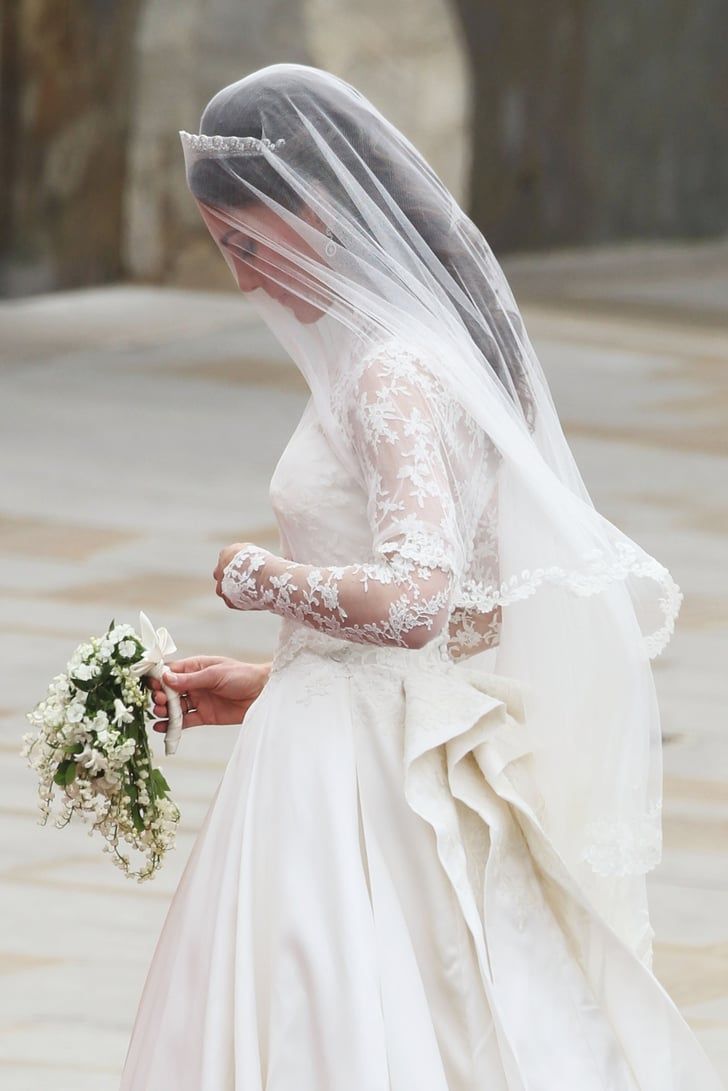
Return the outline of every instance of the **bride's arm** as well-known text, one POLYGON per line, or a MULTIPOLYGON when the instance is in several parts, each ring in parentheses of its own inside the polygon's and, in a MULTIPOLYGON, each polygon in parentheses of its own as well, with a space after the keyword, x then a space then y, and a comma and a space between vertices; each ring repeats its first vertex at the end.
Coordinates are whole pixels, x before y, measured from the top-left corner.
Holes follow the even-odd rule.
POLYGON ((320 566, 290 561, 249 543, 227 564, 221 585, 222 595, 234 608, 246 610, 266 610, 291 618, 331 635, 361 643, 389 644, 407 647, 420 647, 436 636, 447 623, 452 586, 452 571, 439 566, 429 568, 399 554, 383 556, 381 562, 359 563, 343 566, 320 566))
POLYGON ((384 357, 370 362, 358 380, 347 419, 353 446, 361 466, 374 545, 374 559, 345 565, 315 565, 292 561, 248 542, 221 569, 218 590, 228 603, 238 609, 271 611, 329 634, 356 642, 419 648, 434 638, 447 625, 451 598, 462 563, 462 552, 449 458, 448 411, 438 398, 441 391, 430 375, 409 358, 397 361, 384 357))

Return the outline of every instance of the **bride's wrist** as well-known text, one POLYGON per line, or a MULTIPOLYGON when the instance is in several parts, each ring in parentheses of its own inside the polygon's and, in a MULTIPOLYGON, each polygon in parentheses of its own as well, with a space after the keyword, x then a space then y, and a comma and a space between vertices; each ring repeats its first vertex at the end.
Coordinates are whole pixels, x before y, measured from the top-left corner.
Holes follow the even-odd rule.
POLYGON ((246 610, 266 609, 262 601, 261 588, 268 575, 268 565, 273 556, 268 550, 250 543, 236 553, 227 564, 223 572, 220 589, 225 598, 237 609, 246 610))

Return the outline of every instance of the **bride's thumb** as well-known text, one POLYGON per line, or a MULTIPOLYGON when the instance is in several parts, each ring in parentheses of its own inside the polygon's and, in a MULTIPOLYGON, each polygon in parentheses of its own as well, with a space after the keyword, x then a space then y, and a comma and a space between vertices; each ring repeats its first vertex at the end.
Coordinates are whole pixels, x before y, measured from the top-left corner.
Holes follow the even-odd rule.
POLYGON ((212 688, 218 679, 213 667, 206 667, 200 670, 183 673, 176 673, 166 669, 163 674, 162 681, 173 689, 178 689, 186 691, 192 689, 201 689, 212 688))
POLYGON ((175 673, 166 668, 162 675, 162 681, 167 685, 174 689, 182 687, 189 684, 189 676, 175 673))

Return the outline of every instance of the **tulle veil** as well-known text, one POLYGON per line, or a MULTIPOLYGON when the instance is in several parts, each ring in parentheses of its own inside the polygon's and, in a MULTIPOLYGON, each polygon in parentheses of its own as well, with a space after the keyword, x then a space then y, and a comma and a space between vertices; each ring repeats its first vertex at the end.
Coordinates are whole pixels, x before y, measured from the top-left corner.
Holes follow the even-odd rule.
POLYGON ((519 679, 527 689, 526 712, 535 742, 534 768, 540 794, 540 820, 555 847, 609 923, 649 966, 652 954, 645 876, 661 859, 662 761, 660 719, 651 662, 670 640, 683 595, 667 568, 596 510, 564 435, 547 381, 504 273, 485 239, 411 142, 356 89, 327 71, 299 64, 272 64, 221 89, 204 108, 197 133, 180 131, 188 185, 239 287, 249 291, 248 274, 265 277, 269 288, 250 290, 250 301, 307 380, 325 436, 354 476, 360 471, 341 421, 341 391, 362 353, 378 343, 404 342, 476 420, 498 452, 497 503, 485 522, 462 517, 463 576, 453 606, 480 615, 499 611, 499 641, 491 670, 519 679), (484 562, 479 535, 496 542, 496 564, 484 562))

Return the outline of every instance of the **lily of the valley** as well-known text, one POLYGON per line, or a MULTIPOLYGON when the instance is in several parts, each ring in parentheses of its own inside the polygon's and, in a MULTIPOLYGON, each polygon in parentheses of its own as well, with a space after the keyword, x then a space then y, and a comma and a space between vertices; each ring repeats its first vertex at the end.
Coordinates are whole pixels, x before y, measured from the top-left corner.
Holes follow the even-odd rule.
POLYGON ((119 698, 114 698, 114 714, 112 718, 114 724, 119 728, 123 724, 132 722, 134 718, 133 712, 129 710, 119 698))
POLYGON ((75 761, 83 765, 90 771, 95 773, 106 769, 106 756, 86 743, 83 750, 80 754, 75 756, 75 761))

